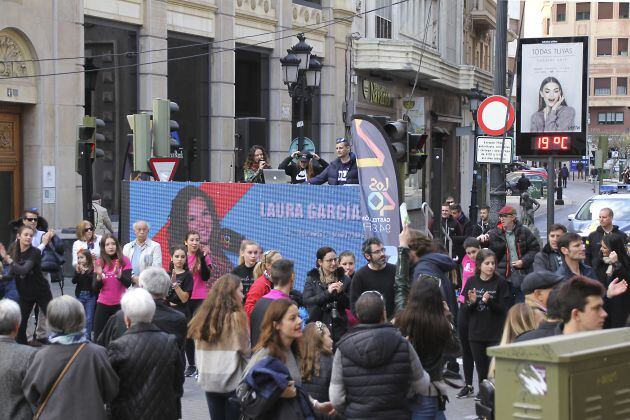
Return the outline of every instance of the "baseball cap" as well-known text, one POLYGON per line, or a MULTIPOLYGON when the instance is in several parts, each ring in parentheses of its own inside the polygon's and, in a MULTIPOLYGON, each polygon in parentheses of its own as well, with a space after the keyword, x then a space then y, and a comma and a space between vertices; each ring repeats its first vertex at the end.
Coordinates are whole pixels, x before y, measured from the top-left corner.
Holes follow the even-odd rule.
POLYGON ((499 215, 507 215, 516 214, 516 212, 515 208, 509 205, 505 205, 499 212, 499 215))
POLYGON ((348 143, 348 140, 344 137, 337 137, 335 140, 335 142, 336 144, 345 142, 348 143))
POLYGON ((548 271, 540 271, 536 272, 533 272, 525 276, 521 285, 522 292, 526 295, 532 293, 538 289, 551 289, 557 284, 561 282, 563 278, 555 273, 548 271))

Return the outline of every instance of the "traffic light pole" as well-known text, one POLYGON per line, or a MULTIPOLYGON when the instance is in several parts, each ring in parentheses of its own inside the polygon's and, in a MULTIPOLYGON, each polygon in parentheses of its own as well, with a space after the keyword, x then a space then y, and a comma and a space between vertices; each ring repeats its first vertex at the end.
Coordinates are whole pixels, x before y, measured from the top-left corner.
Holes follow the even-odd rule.
MULTIPOLYGON (((473 161, 472 181, 471 192, 471 198, 469 210, 469 220, 473 222, 473 223, 477 223, 478 203, 478 188, 477 181, 478 165, 476 161, 476 155, 473 161)), ((478 134, 477 111, 474 111, 473 114, 474 127, 473 134, 473 140, 474 148, 476 151, 476 143, 478 134)))
POLYGON ((90 223, 94 224, 94 217, 92 204, 93 186, 93 178, 91 152, 91 143, 84 142, 79 144, 82 163, 82 210, 83 219, 90 221, 90 223))

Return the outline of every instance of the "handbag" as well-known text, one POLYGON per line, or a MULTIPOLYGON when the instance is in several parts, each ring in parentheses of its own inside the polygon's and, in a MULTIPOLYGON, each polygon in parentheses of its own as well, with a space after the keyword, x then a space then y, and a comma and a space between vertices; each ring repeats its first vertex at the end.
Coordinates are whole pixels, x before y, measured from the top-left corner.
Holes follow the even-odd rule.
POLYGON ((32 420, 39 420, 41 415, 53 393, 73 363, 80 352, 86 345, 86 343, 82 343, 76 350, 70 359, 67 363, 54 383, 43 401, 39 405, 35 414, 32 420))

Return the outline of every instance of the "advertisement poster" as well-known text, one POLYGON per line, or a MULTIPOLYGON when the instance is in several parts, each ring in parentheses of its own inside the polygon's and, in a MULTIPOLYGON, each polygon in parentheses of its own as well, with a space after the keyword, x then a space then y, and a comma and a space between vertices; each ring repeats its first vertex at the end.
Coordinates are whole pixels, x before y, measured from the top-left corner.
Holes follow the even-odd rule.
POLYGON ((364 261, 360 253, 361 244, 365 237, 363 229, 360 202, 361 192, 359 186, 274 185, 221 183, 149 182, 133 181, 128 183, 129 207, 128 226, 124 226, 130 238, 134 237, 132 225, 135 220, 146 220, 150 226, 149 237, 161 244, 164 269, 168 269, 171 247, 183 243, 187 232, 193 230, 200 234, 202 244, 209 246, 213 269, 212 280, 231 271, 238 263, 240 243, 244 239, 255 240, 265 250, 278 250, 282 256, 295 261, 296 279, 296 288, 302 290, 307 272, 315 266, 317 248, 330 245, 338 254, 346 250, 354 251, 359 265, 364 261))
POLYGON ((390 257, 397 256, 398 236, 401 228, 396 170, 385 135, 376 122, 369 117, 355 114, 352 118, 351 130, 353 142, 353 149, 357 157, 357 164, 362 196, 361 202, 362 221, 366 237, 379 237, 385 246, 391 262, 397 260, 390 257))
POLYGON ((583 132, 583 123, 582 119, 585 102, 583 95, 584 49, 586 45, 582 42, 559 42, 543 41, 539 43, 521 43, 520 106, 520 133, 583 132))

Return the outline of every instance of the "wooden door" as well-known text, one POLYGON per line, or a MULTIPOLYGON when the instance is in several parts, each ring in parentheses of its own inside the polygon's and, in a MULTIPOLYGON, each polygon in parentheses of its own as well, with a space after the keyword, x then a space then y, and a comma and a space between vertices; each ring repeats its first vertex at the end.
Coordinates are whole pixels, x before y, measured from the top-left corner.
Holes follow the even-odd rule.
POLYGON ((6 245, 9 241, 10 237, 10 230, 7 224, 20 215, 22 204, 22 180, 21 157, 22 156, 21 127, 20 123, 21 117, 21 108, 17 106, 7 105, 0 104, 0 203, 0 241, 6 245))

